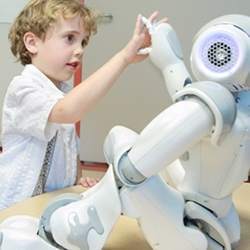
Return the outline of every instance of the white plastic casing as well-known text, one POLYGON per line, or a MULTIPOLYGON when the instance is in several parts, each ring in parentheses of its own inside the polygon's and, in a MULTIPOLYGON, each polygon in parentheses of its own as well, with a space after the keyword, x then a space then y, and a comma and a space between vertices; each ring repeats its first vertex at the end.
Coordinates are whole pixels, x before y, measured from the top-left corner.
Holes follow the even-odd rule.
POLYGON ((200 81, 205 80, 215 81, 222 84, 230 90, 233 91, 238 91, 243 89, 247 89, 250 87, 246 80, 248 76, 250 67, 250 40, 247 34, 237 27, 227 24, 223 24, 210 27, 197 36, 197 38, 193 46, 191 56, 191 67, 196 79, 200 81))

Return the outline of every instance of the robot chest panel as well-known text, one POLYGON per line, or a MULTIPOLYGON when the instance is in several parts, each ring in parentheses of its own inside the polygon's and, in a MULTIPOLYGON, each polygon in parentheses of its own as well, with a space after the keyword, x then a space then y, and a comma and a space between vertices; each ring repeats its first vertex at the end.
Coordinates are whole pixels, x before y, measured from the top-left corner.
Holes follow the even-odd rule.
POLYGON ((235 122, 230 132, 226 135, 224 137, 220 146, 216 146, 212 145, 209 139, 205 139, 194 147, 189 152, 189 158, 185 160, 181 159, 186 172, 185 182, 192 183, 193 187, 192 189, 211 195, 211 197, 222 197, 227 195, 244 180, 245 180, 248 174, 250 158, 250 134, 248 128, 250 121, 250 117, 240 112, 238 112, 235 122))

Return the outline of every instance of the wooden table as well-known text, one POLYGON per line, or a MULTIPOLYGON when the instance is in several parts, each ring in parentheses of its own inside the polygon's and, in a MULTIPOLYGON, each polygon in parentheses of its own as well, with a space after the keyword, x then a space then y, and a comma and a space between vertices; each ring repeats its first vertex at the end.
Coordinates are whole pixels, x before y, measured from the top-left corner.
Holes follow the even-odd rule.
MULTIPOLYGON (((135 220, 124 216, 121 216, 114 228, 106 244, 105 245, 104 250, 149 250, 151 249, 145 240, 135 220)), ((56 191, 57 192, 48 193, 35 197, 26 200, 18 204, 11 207, 0 212, 0 222, 6 218, 10 216, 20 214, 24 214, 39 217, 49 200, 60 194, 72 192, 77 193, 83 192, 84 190, 81 186, 76 186, 67 189, 56 191)), ((240 245, 236 250, 250 250, 250 184, 243 184, 235 193, 233 197, 236 205, 237 210, 239 211, 241 223, 242 232, 241 233, 241 240, 240 245)))

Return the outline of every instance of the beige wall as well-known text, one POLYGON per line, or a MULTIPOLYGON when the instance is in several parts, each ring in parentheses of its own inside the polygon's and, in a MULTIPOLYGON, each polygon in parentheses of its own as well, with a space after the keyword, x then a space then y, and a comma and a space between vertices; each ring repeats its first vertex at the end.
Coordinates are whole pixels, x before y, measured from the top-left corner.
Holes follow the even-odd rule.
POLYGON ((6 1, 4 0, 0 0, 0 23, 9 23, 13 21, 13 20, 23 7, 28 1, 29 0, 10 0, 6 1))
MULTIPOLYGON (((6 23, 0 23, 0 121, 1 123, 2 106, 4 98, 5 92, 12 78, 16 75, 21 71, 23 67, 18 63, 15 62, 15 58, 12 55, 9 48, 8 35, 10 24, 6 23)), ((1 129, 1 124, 0 126, 0 131, 1 129)), ((0 142, 1 144, 1 139, 0 142)))
MULTIPOLYGON (((14 19, 15 17, 23 7, 28 0, 10 0, 8 1, 0 0, 0 132, 1 130, 1 111, 5 92, 12 78, 16 75, 20 73, 23 67, 18 63, 15 62, 15 58, 11 54, 9 46, 8 35, 10 24, 14 19)), ((1 137, 0 139, 0 145, 1 143, 1 137)))

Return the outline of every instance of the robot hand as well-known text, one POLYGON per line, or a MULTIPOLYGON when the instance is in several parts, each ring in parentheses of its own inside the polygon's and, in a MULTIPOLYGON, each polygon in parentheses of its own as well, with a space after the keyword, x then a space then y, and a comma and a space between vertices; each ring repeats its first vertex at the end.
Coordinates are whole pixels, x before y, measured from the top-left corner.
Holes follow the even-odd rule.
POLYGON ((182 62, 183 60, 183 56, 180 43, 176 34, 172 27, 167 23, 160 23, 159 25, 155 26, 155 27, 151 33, 151 39, 152 45, 150 53, 150 58, 155 65, 162 71, 170 65, 171 65, 182 62))
POLYGON ((183 57, 180 44, 176 34, 172 27, 168 23, 164 22, 151 22, 143 16, 140 18, 148 30, 149 34, 151 35, 151 39, 152 47, 145 48, 140 50, 139 53, 140 54, 150 53, 150 57, 153 62, 159 69, 164 70, 168 65, 177 63, 179 58, 182 62, 183 57))
POLYGON ((182 52, 180 44, 176 34, 172 27, 168 23, 162 22, 156 23, 152 23, 144 17, 142 17, 142 20, 148 29, 151 36, 151 41, 152 45, 151 48, 146 48, 146 51, 149 52, 150 57, 153 63, 159 68, 163 75, 167 86, 168 91, 171 97, 177 92, 192 81, 190 75, 187 70, 184 64, 182 52))

